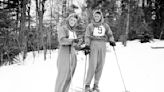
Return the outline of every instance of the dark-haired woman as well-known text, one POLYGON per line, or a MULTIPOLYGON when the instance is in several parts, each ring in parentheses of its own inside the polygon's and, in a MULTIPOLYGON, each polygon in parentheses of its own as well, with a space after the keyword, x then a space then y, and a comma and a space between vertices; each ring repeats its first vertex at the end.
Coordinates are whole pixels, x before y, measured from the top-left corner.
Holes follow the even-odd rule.
POLYGON ((108 24, 106 23, 104 23, 103 15, 101 11, 99 10, 95 10, 93 14, 93 21, 87 26, 86 30, 85 39, 85 43, 87 48, 90 48, 89 59, 88 73, 87 74, 85 86, 85 91, 88 92, 94 91, 95 92, 99 92, 99 82, 102 72, 105 61, 106 49, 106 42, 110 42, 110 45, 114 46, 116 45, 114 39, 113 34, 108 24), (90 85, 93 78, 94 78, 94 84, 93 89, 90 89, 90 85))

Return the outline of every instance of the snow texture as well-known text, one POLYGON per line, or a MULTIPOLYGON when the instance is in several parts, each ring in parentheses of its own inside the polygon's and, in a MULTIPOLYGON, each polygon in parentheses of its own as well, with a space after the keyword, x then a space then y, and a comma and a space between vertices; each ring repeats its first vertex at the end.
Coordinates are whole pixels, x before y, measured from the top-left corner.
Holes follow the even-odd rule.
MULTIPOLYGON (((127 47, 125 47, 120 43, 118 42, 116 47, 115 47, 118 59, 119 65, 120 65, 123 76, 127 90, 131 92, 164 92, 164 87, 163 89, 164 81, 164 76, 163 72, 164 68, 164 49, 152 49, 151 46, 164 46, 164 41, 155 40, 154 42, 141 44, 138 40, 134 40, 136 41, 130 41, 127 43, 127 47)), ((58 50, 54 50, 52 51, 48 51, 47 55, 47 59, 45 61, 44 58, 43 51, 37 52, 29 52, 26 59, 23 61, 21 55, 18 56, 19 60, 22 61, 21 63, 12 65, 10 66, 4 66, 0 68, 0 88, 1 86, 0 92, 54 92, 54 90, 57 72, 56 64, 57 54, 58 50)), ((101 92, 125 92, 117 64, 115 55, 112 47, 111 47, 107 44, 108 48, 107 49, 106 60, 102 75, 100 82, 100 88, 101 92)), ((70 92, 80 92, 80 91, 83 86, 84 69, 85 63, 85 58, 86 58, 83 52, 79 52, 78 55, 78 61, 74 77, 73 78, 70 90, 70 92)))

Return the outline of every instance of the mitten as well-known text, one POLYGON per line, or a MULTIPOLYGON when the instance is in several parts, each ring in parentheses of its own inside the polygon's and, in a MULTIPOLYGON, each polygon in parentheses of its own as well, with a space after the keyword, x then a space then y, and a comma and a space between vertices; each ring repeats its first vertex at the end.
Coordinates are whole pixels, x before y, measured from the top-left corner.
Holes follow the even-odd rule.
POLYGON ((110 45, 112 46, 116 46, 116 43, 112 41, 110 41, 110 45))

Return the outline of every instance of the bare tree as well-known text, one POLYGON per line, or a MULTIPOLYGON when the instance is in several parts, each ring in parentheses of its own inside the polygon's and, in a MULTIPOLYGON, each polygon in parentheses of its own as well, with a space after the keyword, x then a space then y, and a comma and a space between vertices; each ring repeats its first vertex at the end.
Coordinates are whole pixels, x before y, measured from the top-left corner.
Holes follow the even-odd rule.
POLYGON ((65 17, 68 15, 66 13, 67 9, 67 0, 62 0, 62 16, 65 17))
MULTIPOLYGON (((128 9, 127 16, 126 29, 125 35, 124 38, 123 45, 126 46, 127 44, 127 38, 128 40, 127 36, 128 38, 129 28, 129 24, 130 12, 130 5, 128 3, 127 7, 128 9)), ((130 1, 131 0, 129 0, 129 1, 130 1)))
POLYGON ((25 34, 26 28, 25 24, 26 22, 26 10, 27 0, 22 0, 22 5, 21 3, 22 6, 21 11, 21 15, 20 28, 20 33, 19 40, 21 44, 21 49, 22 49, 24 53, 23 54, 23 58, 25 58, 26 54, 26 45, 27 47, 25 34))
POLYGON ((31 10, 31 0, 28 0, 28 8, 27 13, 28 11, 28 29, 30 32, 31 20, 30 12, 31 10))
POLYGON ((40 49, 41 48, 45 49, 44 50, 44 59, 46 59, 46 55, 45 57, 46 53, 46 49, 44 41, 44 37, 43 33, 44 35, 43 24, 43 16, 45 11, 44 4, 45 6, 45 1, 47 0, 36 0, 36 10, 38 18, 39 23, 38 28, 38 36, 37 34, 38 38, 38 52, 40 49))

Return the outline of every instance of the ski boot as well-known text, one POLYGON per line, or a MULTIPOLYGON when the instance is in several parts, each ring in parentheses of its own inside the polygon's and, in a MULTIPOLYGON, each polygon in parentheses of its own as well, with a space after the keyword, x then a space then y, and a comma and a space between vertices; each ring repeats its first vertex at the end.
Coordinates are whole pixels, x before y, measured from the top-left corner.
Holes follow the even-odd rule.
POLYGON ((92 90, 92 92, 100 92, 99 87, 98 89, 98 85, 94 84, 94 86, 92 90))
POLYGON ((86 85, 85 88, 85 92, 92 92, 90 88, 90 85, 86 85))

